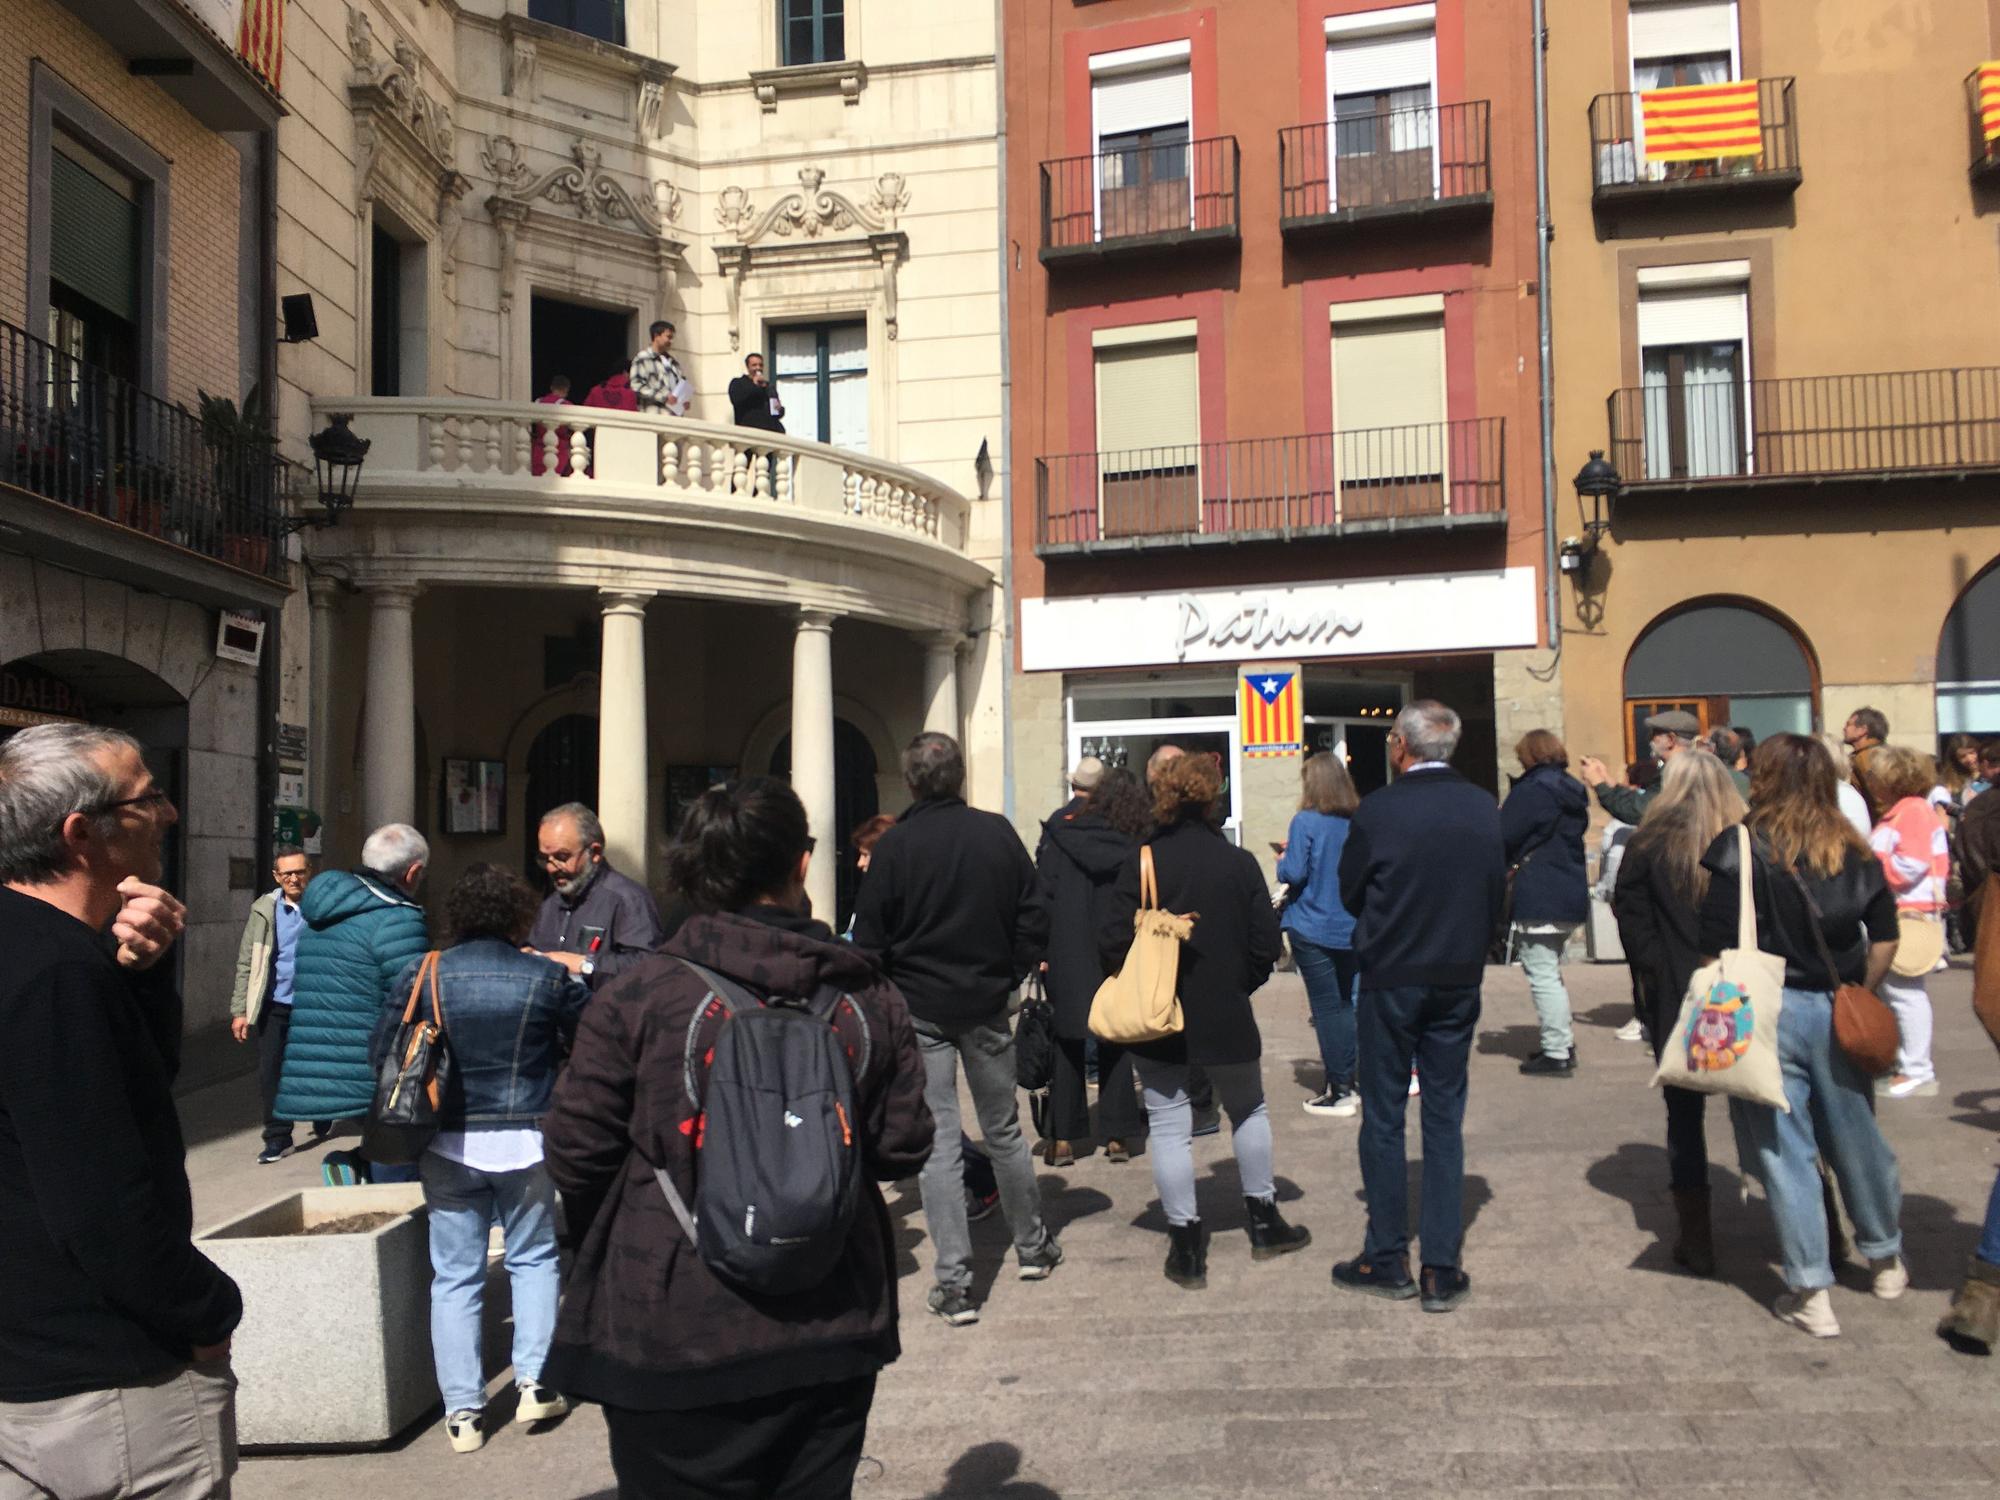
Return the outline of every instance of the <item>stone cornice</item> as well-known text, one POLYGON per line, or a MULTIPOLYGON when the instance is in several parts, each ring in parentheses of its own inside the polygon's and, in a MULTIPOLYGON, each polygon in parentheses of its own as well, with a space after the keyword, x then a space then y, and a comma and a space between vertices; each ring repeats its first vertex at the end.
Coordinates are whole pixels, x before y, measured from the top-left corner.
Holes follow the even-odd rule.
POLYGON ((848 105, 856 104, 868 81, 868 68, 858 59, 753 70, 748 77, 764 113, 776 112, 779 97, 837 91, 848 105))

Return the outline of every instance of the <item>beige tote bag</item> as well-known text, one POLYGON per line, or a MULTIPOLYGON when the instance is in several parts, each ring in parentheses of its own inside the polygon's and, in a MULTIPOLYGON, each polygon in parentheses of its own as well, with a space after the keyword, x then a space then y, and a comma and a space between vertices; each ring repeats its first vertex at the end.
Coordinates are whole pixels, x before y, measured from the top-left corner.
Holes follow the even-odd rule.
POLYGON ((1653 1081, 1656 1086, 1670 1085, 1699 1092, 1720 1094, 1789 1112, 1778 1052, 1778 1028, 1785 974, 1784 958, 1759 950, 1753 892, 1754 863, 1748 830, 1739 825, 1739 904, 1737 945, 1695 972, 1653 1081))
POLYGON ((1088 1029, 1102 1041, 1127 1045, 1157 1040, 1180 1033, 1185 1022, 1177 991, 1178 967, 1181 946, 1189 937, 1198 914, 1176 915, 1160 909, 1153 851, 1149 844, 1140 850, 1141 903, 1134 917, 1134 939, 1118 973, 1106 979, 1095 994, 1089 1016, 1088 1029))

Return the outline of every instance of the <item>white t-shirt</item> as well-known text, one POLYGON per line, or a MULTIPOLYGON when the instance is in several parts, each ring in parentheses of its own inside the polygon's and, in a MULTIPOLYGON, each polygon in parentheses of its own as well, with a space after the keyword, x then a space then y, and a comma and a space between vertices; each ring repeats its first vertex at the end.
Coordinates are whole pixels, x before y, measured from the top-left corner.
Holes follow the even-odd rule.
POLYGON ((466 1131, 439 1131, 428 1148, 445 1159, 477 1171, 500 1173, 524 1170, 541 1163, 544 1158, 542 1134, 538 1127, 529 1127, 466 1131))
POLYGON ((1854 828, 1866 840, 1872 837, 1873 826, 1870 818, 1866 801, 1860 791, 1846 780, 1837 781, 1837 793, 1840 810, 1854 828))

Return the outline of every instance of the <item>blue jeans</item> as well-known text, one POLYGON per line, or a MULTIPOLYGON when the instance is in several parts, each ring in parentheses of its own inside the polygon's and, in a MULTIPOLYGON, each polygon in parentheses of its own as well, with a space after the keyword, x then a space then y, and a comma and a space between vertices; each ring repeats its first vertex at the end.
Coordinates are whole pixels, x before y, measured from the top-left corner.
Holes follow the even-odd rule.
POLYGON ((1762 1181, 1776 1227, 1785 1281, 1795 1291, 1809 1291, 1833 1285, 1825 1203, 1816 1159, 1824 1157, 1838 1181, 1842 1199, 1855 1226, 1855 1248, 1872 1260, 1901 1254, 1899 1168, 1876 1122, 1872 1084, 1834 1042, 1830 993, 1785 988, 1778 1026, 1778 1051, 1790 1113, 1731 1099, 1731 1111, 1744 1166, 1762 1181))
POLYGON ((1353 948, 1330 948, 1292 934, 1290 939, 1298 970, 1307 990, 1311 1019, 1318 1041, 1327 1089, 1337 1091, 1351 1089, 1356 1073, 1357 1029, 1355 993, 1357 964, 1353 948))
POLYGON ((1994 1265, 2000 1265, 2000 1176, 1996 1176, 1995 1184, 1989 1199, 1982 1237, 1975 1252, 1978 1259, 1994 1265))
POLYGON ((1364 1257, 1372 1262, 1402 1260, 1409 1248, 1405 1119, 1413 1060, 1421 1076, 1422 1172, 1420 1230, 1424 1265, 1457 1269, 1463 1243, 1463 1120, 1466 1102, 1468 1061, 1481 1008, 1480 986, 1408 987, 1361 990, 1358 1006, 1359 1076, 1363 1110, 1358 1147, 1368 1214, 1364 1257))
POLYGON ((543 1165, 502 1173, 482 1172, 427 1151, 419 1163, 428 1212, 432 1267, 431 1326, 434 1362, 446 1412, 483 1409, 485 1378, 482 1350, 483 1297, 490 1227, 497 1221, 502 1226, 512 1298, 512 1359, 516 1382, 539 1380, 555 1328, 559 1290, 559 1262, 555 1231, 554 1189, 543 1165))
POLYGON ((1539 1023, 1541 1053, 1552 1058, 1570 1057, 1574 1044, 1570 998, 1560 975, 1561 957, 1574 926, 1555 932, 1535 932, 1516 926, 1513 936, 1516 956, 1526 976, 1539 1023))

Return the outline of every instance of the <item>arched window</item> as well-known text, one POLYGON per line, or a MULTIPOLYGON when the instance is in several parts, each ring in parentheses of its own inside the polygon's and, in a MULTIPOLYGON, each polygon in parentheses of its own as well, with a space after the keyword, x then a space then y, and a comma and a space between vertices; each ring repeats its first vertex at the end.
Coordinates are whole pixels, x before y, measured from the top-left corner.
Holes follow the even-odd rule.
POLYGON ((1720 602, 1679 610, 1657 619, 1641 636, 1627 660, 1625 679, 1627 754, 1633 758, 1645 747, 1644 719, 1669 707, 1693 713, 1706 729, 1731 725, 1747 726, 1760 738, 1779 732, 1811 732, 1817 714, 1817 678, 1805 645, 1787 624, 1743 604, 1720 602))
POLYGON ((1995 561, 1960 596, 1947 617, 1940 641, 1937 660, 1937 716, 1939 733, 2000 734, 2000 561, 1995 561))

